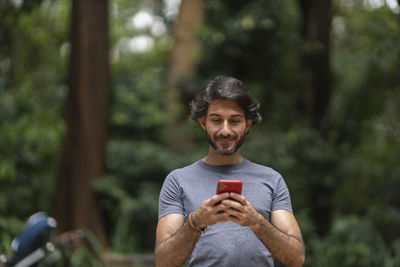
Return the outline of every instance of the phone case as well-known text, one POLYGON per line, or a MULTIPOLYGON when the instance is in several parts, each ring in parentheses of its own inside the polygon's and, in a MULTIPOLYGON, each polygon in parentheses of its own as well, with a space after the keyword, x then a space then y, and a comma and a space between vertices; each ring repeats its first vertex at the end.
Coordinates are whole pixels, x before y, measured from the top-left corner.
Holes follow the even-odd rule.
POLYGON ((242 181, 240 180, 219 180, 217 186, 217 194, 219 194, 227 192, 232 192, 236 193, 241 194, 242 190, 242 181))

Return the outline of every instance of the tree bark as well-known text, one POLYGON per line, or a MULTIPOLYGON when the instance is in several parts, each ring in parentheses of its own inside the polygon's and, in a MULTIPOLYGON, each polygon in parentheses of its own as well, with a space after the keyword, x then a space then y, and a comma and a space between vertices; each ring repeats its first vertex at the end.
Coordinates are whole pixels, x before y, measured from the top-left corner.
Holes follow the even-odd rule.
POLYGON ((301 33, 306 45, 303 54, 302 66, 307 78, 306 84, 302 90, 300 102, 301 104, 301 112, 305 117, 306 123, 310 126, 319 129, 323 126, 325 116, 329 106, 331 91, 330 49, 330 36, 332 16, 331 0, 300 0, 300 7, 303 23, 301 33))
POLYGON ((182 0, 177 21, 174 27, 174 43, 171 52, 167 75, 167 83, 166 87, 167 93, 167 100, 176 101, 180 94, 179 91, 183 85, 192 79, 196 71, 196 67, 199 57, 200 49, 200 45, 197 37, 198 31, 203 24, 204 18, 204 5, 203 0, 182 0))
MULTIPOLYGON (((326 123, 326 115, 329 105, 331 94, 330 46, 330 36, 332 15, 331 6, 331 0, 300 0, 300 8, 303 20, 302 31, 301 33, 306 45, 304 50, 302 66, 303 72, 308 79, 301 93, 301 111, 305 117, 306 125, 322 132, 326 123)), ((332 188, 323 181, 318 180, 309 182, 309 193, 310 203, 316 203, 311 208, 310 214, 316 225, 318 234, 322 236, 326 235, 329 231, 332 219, 333 209, 332 196, 332 188)))
POLYGON ((98 204, 93 187, 93 182, 103 174, 105 167, 104 161, 105 157, 105 147, 107 139, 109 112, 109 101, 110 97, 108 19, 108 5, 107 0, 72 0, 71 50, 69 72, 69 89, 66 106, 66 117, 67 131, 59 168, 55 199, 55 216, 60 231, 75 229, 87 229, 93 232, 103 245, 108 246, 107 238, 101 210, 98 204))
POLYGON ((173 150, 178 152, 183 150, 189 146, 181 144, 186 142, 190 143, 188 135, 184 134, 181 123, 183 113, 186 111, 182 105, 182 94, 191 86, 195 73, 200 54, 200 44, 197 37, 198 31, 203 24, 204 18, 204 0, 182 0, 178 17, 174 27, 174 42, 171 50, 169 63, 166 80, 165 103, 165 107, 166 111, 169 115, 171 120, 169 124, 166 128, 167 136, 167 143, 173 150), (179 142, 173 141, 178 139, 179 142))

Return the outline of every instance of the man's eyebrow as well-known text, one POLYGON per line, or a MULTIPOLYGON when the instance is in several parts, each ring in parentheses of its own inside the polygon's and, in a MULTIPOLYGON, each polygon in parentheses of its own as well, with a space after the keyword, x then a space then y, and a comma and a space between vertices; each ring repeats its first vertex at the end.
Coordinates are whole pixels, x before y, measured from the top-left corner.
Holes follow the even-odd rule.
POLYGON ((241 114, 235 114, 230 117, 239 117, 244 118, 245 116, 241 114))
MULTIPOLYGON (((237 117, 244 118, 245 116, 241 114, 234 114, 229 117, 237 117)), ((221 115, 217 113, 212 113, 208 114, 209 118, 211 116, 216 116, 221 117, 221 115)))

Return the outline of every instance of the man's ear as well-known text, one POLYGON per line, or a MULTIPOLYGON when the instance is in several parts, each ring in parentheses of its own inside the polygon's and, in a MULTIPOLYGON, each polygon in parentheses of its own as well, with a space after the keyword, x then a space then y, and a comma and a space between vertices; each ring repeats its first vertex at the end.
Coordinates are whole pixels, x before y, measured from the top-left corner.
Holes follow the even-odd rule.
POLYGON ((246 120, 246 132, 250 132, 249 131, 253 124, 253 120, 246 120))
POLYGON ((202 127, 205 132, 206 130, 206 122, 205 117, 203 117, 197 120, 197 121, 201 127, 202 127))

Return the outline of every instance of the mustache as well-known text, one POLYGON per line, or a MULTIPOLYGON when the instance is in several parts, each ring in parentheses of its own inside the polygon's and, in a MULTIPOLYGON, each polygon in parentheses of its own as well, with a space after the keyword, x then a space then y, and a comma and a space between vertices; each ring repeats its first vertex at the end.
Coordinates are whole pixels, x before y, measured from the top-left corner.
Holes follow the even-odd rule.
POLYGON ((238 136, 234 134, 224 135, 219 134, 215 135, 215 138, 218 139, 225 139, 223 140, 232 139, 236 139, 237 137, 238 136))

